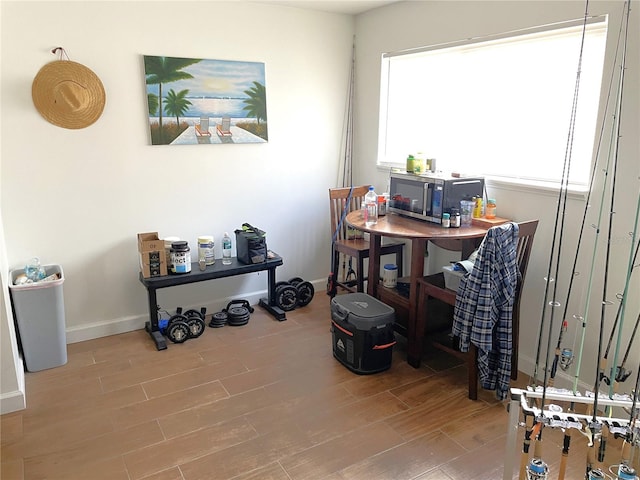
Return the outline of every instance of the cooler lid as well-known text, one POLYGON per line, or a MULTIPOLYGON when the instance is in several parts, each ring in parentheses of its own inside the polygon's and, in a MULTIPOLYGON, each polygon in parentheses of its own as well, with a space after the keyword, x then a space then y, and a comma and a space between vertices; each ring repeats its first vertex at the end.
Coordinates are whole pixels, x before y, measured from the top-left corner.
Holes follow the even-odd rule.
POLYGON ((332 302, 339 311, 340 316, 360 329, 367 330, 375 326, 387 324, 394 321, 395 310, 391 307, 369 295, 361 292, 357 292, 343 295, 339 295, 333 298, 332 302))

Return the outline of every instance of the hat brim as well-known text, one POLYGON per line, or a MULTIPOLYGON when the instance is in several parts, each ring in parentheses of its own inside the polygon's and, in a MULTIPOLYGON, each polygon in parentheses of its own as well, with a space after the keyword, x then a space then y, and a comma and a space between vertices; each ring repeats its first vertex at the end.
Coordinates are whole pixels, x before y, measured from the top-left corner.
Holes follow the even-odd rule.
POLYGON ((32 99, 37 110, 46 120, 53 124, 64 128, 73 129, 84 128, 94 123, 102 114, 106 100, 106 94, 102 83, 96 74, 86 66, 69 60, 57 60, 49 63, 42 67, 34 79, 32 86, 32 99), (72 111, 60 108, 56 103, 54 92, 55 88, 60 84, 68 81, 72 81, 82 86, 86 91, 87 100, 79 109, 72 111))

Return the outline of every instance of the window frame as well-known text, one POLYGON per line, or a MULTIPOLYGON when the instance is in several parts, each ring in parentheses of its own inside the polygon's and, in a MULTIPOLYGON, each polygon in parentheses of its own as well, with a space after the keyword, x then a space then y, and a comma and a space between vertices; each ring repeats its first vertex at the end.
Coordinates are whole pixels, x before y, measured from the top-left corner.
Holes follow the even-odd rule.
MULTIPOLYGON (((588 178, 584 183, 568 183, 568 190, 578 194, 583 194, 588 190, 592 175, 597 153, 602 92, 606 87, 604 78, 605 72, 608 29, 608 14, 589 16, 585 18, 559 22, 495 34, 455 41, 383 53, 381 61, 379 120, 377 163, 378 170, 404 169, 404 158, 397 161, 389 161, 386 156, 387 126, 390 60, 395 57, 449 49, 462 49, 466 47, 471 49, 475 46, 483 47, 492 44, 504 44, 508 40, 519 41, 525 36, 529 38, 542 37, 548 37, 550 33, 557 35, 564 35, 569 30, 582 32, 583 27, 604 35, 604 52, 602 60, 602 70, 598 94, 598 104, 596 112, 596 129, 591 147, 591 153, 588 165, 584 165, 588 178)), ((494 176, 481 172, 474 172, 485 176, 489 185, 518 188, 522 186, 535 190, 556 191, 561 185, 561 180, 545 180, 512 176, 494 176)))

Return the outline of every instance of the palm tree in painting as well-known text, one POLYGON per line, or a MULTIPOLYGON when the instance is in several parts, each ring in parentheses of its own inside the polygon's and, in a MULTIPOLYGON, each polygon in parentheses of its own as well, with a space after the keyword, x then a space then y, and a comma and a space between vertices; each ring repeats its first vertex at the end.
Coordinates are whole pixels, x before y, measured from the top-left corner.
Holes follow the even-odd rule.
POLYGON ((159 104, 157 95, 156 95, 152 93, 148 93, 147 98, 148 96, 148 110, 150 115, 155 115, 158 110, 158 108, 159 104))
POLYGON ((189 92, 188 88, 177 93, 172 89, 170 89, 165 98, 165 103, 164 110, 167 115, 171 115, 176 117, 176 124, 179 124, 179 116, 184 116, 184 115, 192 104, 186 97, 189 92))
POLYGON ((256 81, 253 81, 254 86, 250 90, 246 90, 243 92, 251 98, 244 100, 245 106, 242 110, 247 110, 248 114, 256 118, 259 125, 260 120, 267 120, 266 101, 266 91, 265 86, 256 81))
POLYGON ((162 103, 162 85, 168 83, 180 80, 193 78, 194 77, 190 74, 181 70, 202 60, 198 59, 193 59, 169 57, 144 56, 146 83, 149 85, 158 84, 158 96, 159 127, 161 139, 163 130, 162 121, 162 114, 163 110, 162 103))

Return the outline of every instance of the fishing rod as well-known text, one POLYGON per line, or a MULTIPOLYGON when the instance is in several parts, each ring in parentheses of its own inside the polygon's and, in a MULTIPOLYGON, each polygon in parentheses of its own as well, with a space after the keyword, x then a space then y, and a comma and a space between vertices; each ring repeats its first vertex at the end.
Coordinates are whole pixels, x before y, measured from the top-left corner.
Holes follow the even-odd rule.
MULTIPOLYGON (((624 83, 625 75, 628 40, 628 28, 630 13, 630 2, 627 0, 625 31, 621 60, 617 104, 617 119, 615 126, 614 170, 617 170, 619 148, 621 136, 621 121, 623 109, 623 97, 625 82, 624 83)), ((620 318, 618 328, 618 333, 610 375, 609 396, 613 395, 615 388, 616 367, 618 363, 618 358, 622 337, 628 291, 632 271, 634 262, 631 248, 630 251, 630 257, 628 265, 625 286, 622 298, 622 305, 620 318)), ((611 191, 611 213, 609 219, 609 239, 610 241, 613 222, 615 195, 616 172, 614 172, 611 191)), ((638 224, 638 220, 640 216, 640 196, 639 194, 636 211, 632 239, 632 245, 636 242, 638 224)), ((605 285, 608 272, 609 253, 611 246, 609 240, 607 248, 607 256, 605 266, 605 285)), ((605 310, 604 299, 605 292, 603 287, 603 301, 602 312, 605 310)), ((595 376, 599 377, 598 372, 595 376)))
POLYGON ((621 365, 617 367, 616 381, 620 382, 624 382, 628 378, 632 372, 625 369, 625 365, 627 360, 640 323, 640 313, 639 313, 634 326, 633 331, 631 336, 621 365))
MULTIPOLYGON (((536 355, 534 366, 533 385, 536 386, 542 343, 547 304, 551 306, 546 347, 542 398, 541 399, 541 412, 544 412, 549 370, 549 355, 553 330, 555 309, 561 305, 557 300, 557 290, 559 282, 560 260, 562 256, 562 251, 568 192, 569 176, 571 165, 581 73, 589 5, 590 1, 586 0, 583 25, 571 111, 570 120, 557 205, 553 237, 548 266, 536 355), (551 302, 548 299, 551 287, 551 302), (556 249, 556 237, 557 235, 557 255, 555 255, 556 249)), ((528 479, 546 479, 548 474, 548 468, 542 459, 542 433, 544 418, 539 418, 536 422, 530 434, 535 440, 533 459, 526 471, 528 479)), ((560 471, 559 480, 563 480, 570 443, 570 434, 565 439, 563 451, 564 466, 560 471)), ((554 360, 552 383, 557 369, 557 355, 554 360)), ((558 350, 561 343, 561 338, 564 325, 564 320, 561 326, 560 338, 558 342, 558 350)), ((569 292, 572 288, 573 278, 570 279, 569 292)), ((573 268, 574 272, 577 261, 577 256, 573 268)), ((582 236, 582 227, 580 237, 582 236)))
POLYGON ((638 414, 637 401, 638 403, 638 393, 640 389, 640 367, 636 376, 636 380, 632 404, 630 410, 629 427, 625 435, 621 452, 621 456, 620 467, 625 466, 630 467, 632 462, 632 449, 639 439, 635 430, 638 414))
MULTIPOLYGON (((625 369, 626 362, 632 345, 636 335, 640 321, 640 314, 639 314, 629 340, 623 361, 616 369, 614 381, 620 383, 625 381, 630 376, 631 372, 625 369)), ((623 304, 622 300, 618 307, 613 329, 612 330, 604 357, 605 360, 607 358, 617 324, 622 311, 623 304)), ((640 247, 640 241, 636 244, 636 248, 631 263, 632 265, 630 271, 631 274, 633 270, 637 265, 635 264, 638 251, 638 247, 640 247)), ((604 375, 604 368, 602 365, 599 374, 602 376, 604 381, 609 385, 611 381, 610 377, 604 375)), ((625 289, 630 280, 630 274, 625 287, 625 289)))
MULTIPOLYGON (((351 186, 353 190, 353 172, 352 163, 353 141, 353 112, 355 80, 355 49, 356 47, 354 34, 352 44, 352 52, 351 67, 349 77, 344 123, 344 156, 342 162, 342 167, 341 178, 338 179, 338 184, 343 187, 351 186)), ((327 283, 327 293, 331 296, 335 296, 338 279, 333 277, 335 256, 334 247, 338 231, 342 226, 342 218, 338 228, 334 235, 331 254, 332 262, 331 274, 327 283)), ((349 257, 347 269, 346 255, 342 254, 342 266, 341 277, 346 284, 352 272, 355 275, 352 264, 352 257, 349 257)), ((344 210, 343 219, 348 210, 351 199, 351 190, 349 196, 344 206, 344 210)))
MULTIPOLYGON (((604 360, 607 359, 614 335, 622 310, 622 301, 618 304, 618 308, 612 329, 604 356, 604 360)), ((618 370, 615 376, 617 382, 622 382, 627 379, 631 372, 625 373, 618 370)), ((636 260, 638 252, 638 247, 640 247, 640 242, 638 242, 631 263, 632 264, 631 271, 633 270, 636 260)), ((611 379, 607 376, 604 375, 604 368, 602 365, 599 374, 602 376, 605 383, 610 384, 611 379)), ((625 362, 628 355, 630 345, 632 342, 637 329, 637 321, 632 336, 629 343, 625 357, 625 362)))

